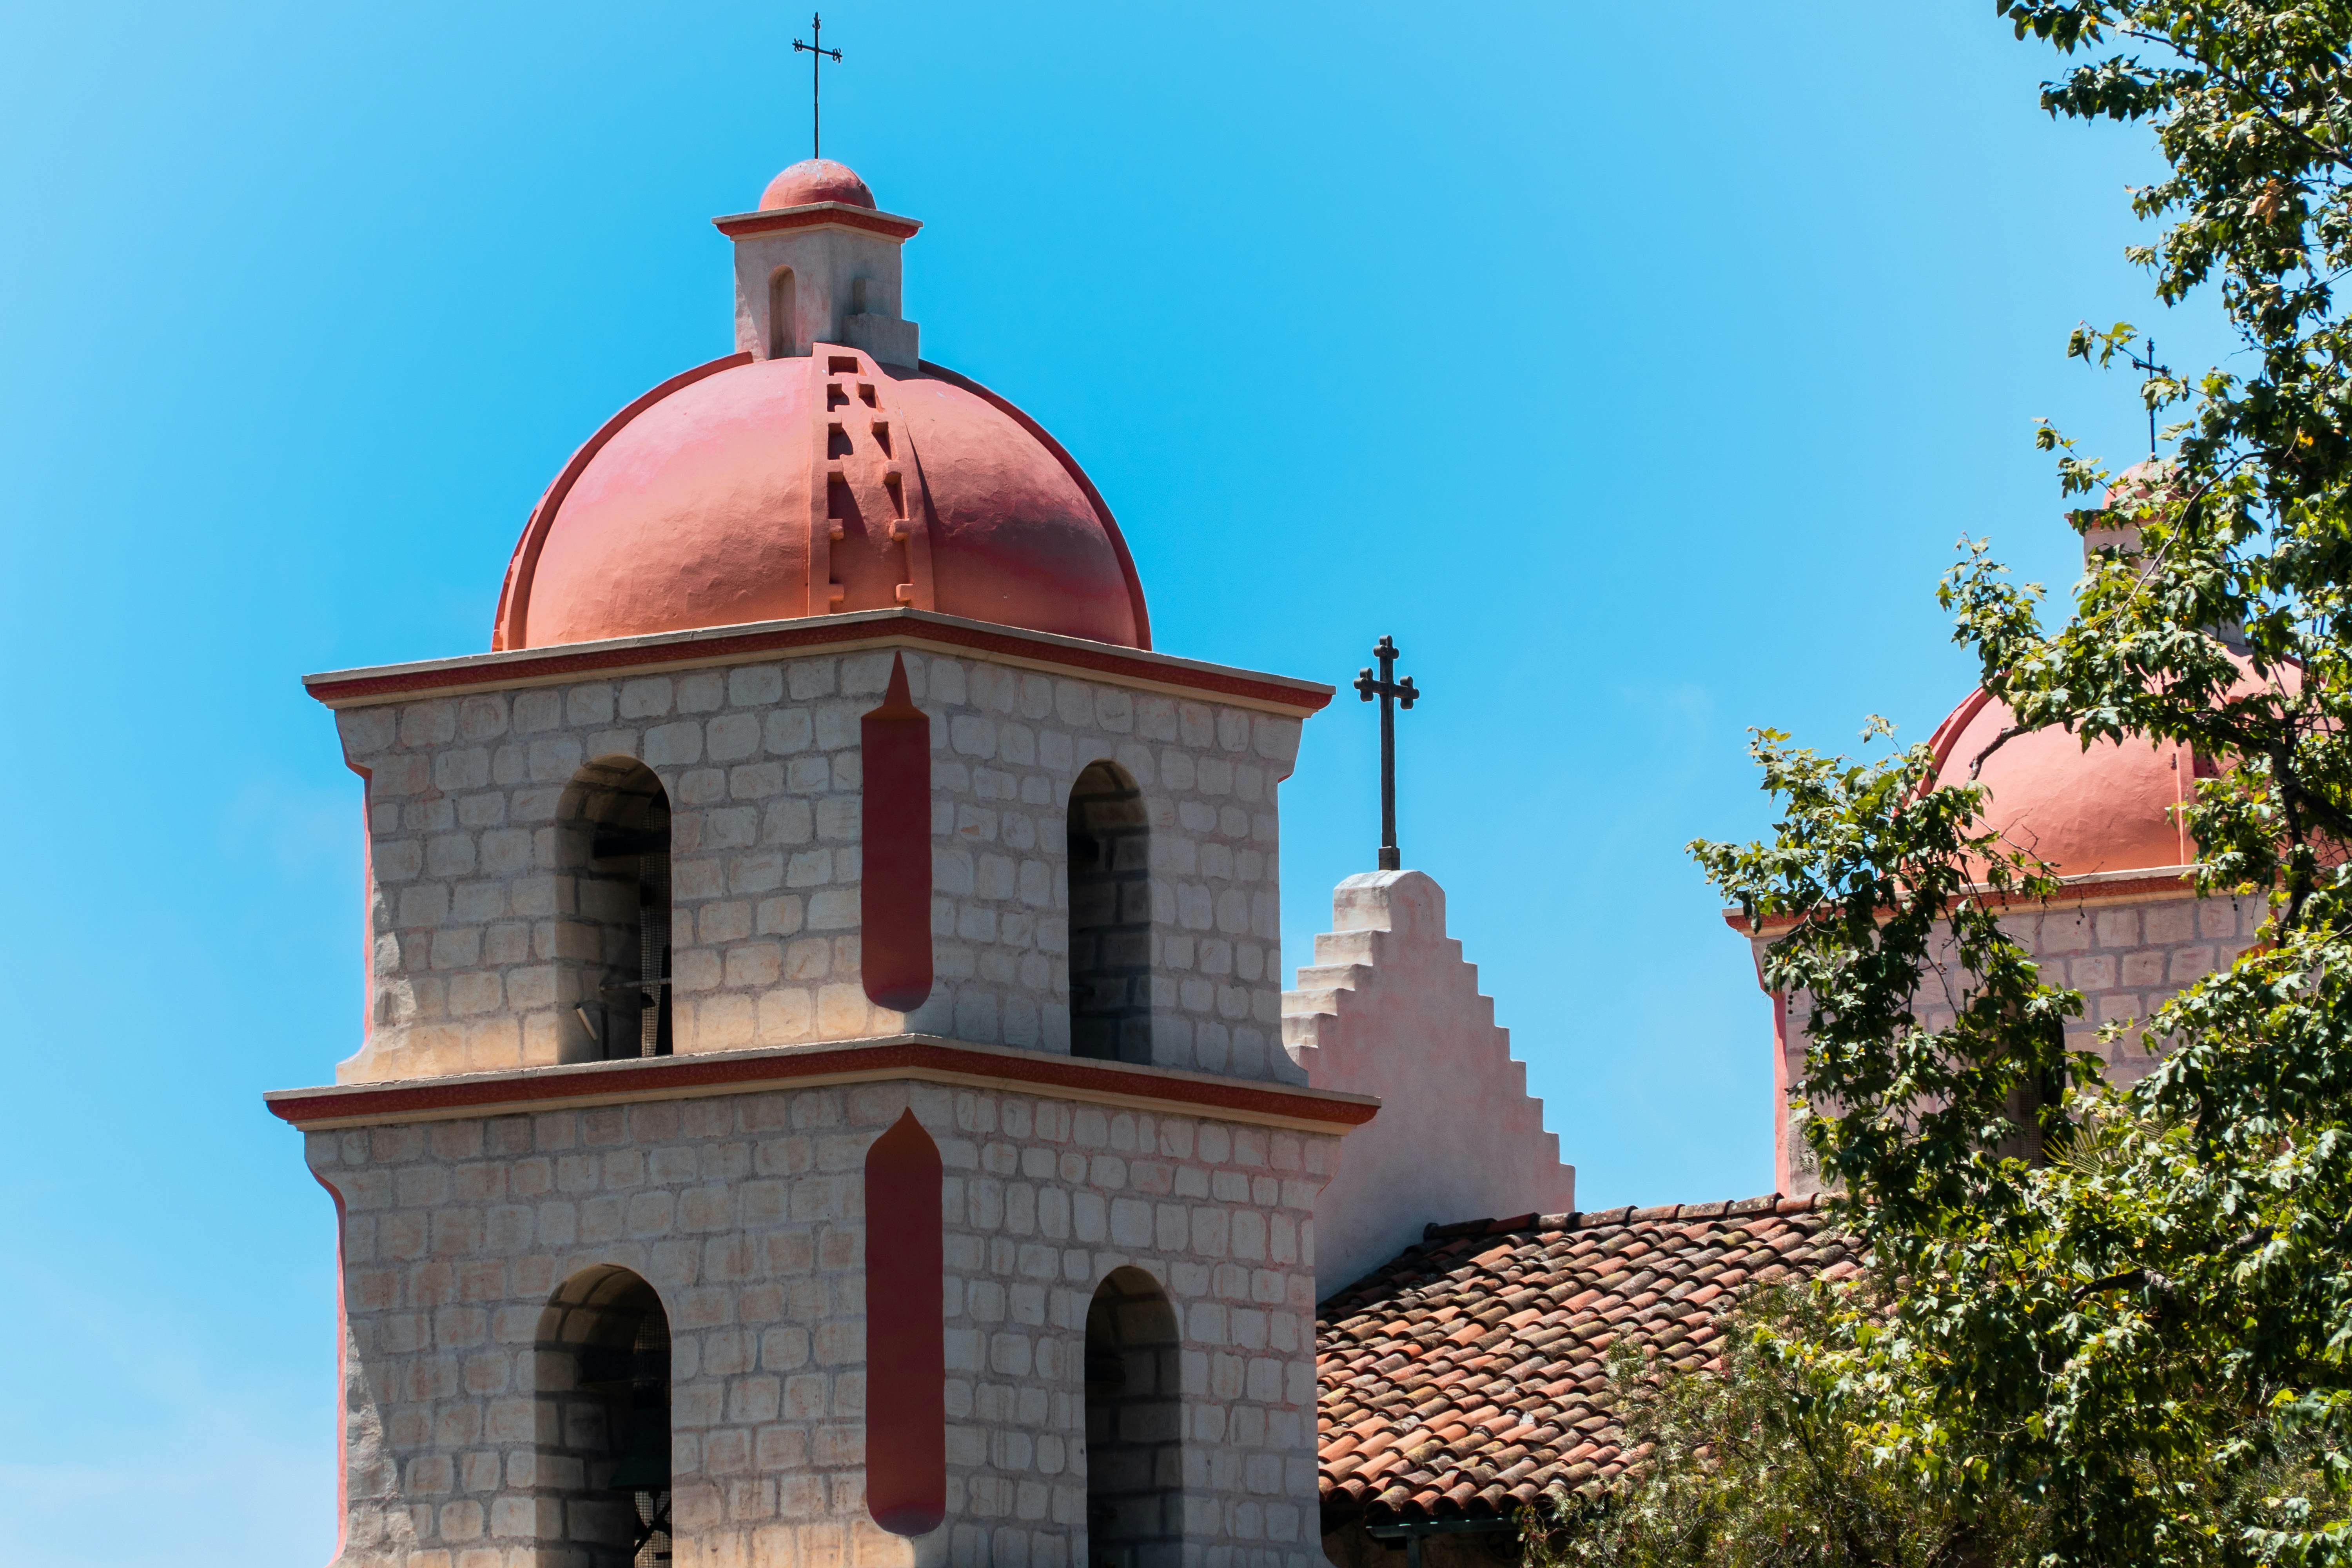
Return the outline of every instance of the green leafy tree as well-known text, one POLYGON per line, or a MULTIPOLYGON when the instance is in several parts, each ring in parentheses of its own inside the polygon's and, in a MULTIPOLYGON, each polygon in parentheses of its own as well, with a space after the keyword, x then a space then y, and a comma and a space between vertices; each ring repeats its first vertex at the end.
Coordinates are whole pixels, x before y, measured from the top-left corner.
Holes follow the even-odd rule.
MULTIPOLYGON (((1940 590, 2014 730, 2181 742, 2215 766, 2188 809, 2201 894, 2269 900, 2263 941, 2146 1021, 2166 1055, 2149 1078, 2118 1089, 2065 1043, 2080 998, 2047 982, 2001 924, 2002 910, 2056 891, 2051 870, 1983 826, 1978 785, 1944 785, 1924 746, 1859 762, 1813 753, 1766 731, 1754 749, 1783 816, 1767 842, 1693 846, 1712 880, 1756 921, 1793 920, 1765 966, 1808 1022, 1806 1135, 1892 1297, 1801 1337, 1855 1438, 1882 1464, 1967 1515, 2033 1521, 2040 1560, 2055 1565, 2352 1562, 2352 345, 2336 292, 2352 254, 2352 5, 2188 0, 2174 4, 1998 0, 2015 34, 2061 53, 2042 103, 2054 116, 2147 122, 2168 173, 2132 199, 2159 236, 2138 252, 2168 306, 2207 285, 2242 342, 2237 370, 2145 380, 2176 453, 2121 480, 2044 426, 2076 524, 2099 547, 2063 621, 1972 545, 1940 590)), ((2137 342, 2126 324, 2076 333, 2070 353, 2104 366, 2137 342)))
POLYGON ((1850 1348, 1854 1314, 1843 1309, 1853 1290, 1818 1287, 1764 1292, 1746 1302, 1731 1324, 1720 1373, 1655 1375, 1633 1340, 1620 1341, 1610 1357, 1628 1446, 1644 1457, 1633 1483, 1573 1500, 1528 1535, 1540 1568, 1685 1568, 1694 1563, 1728 1568, 2028 1568, 2036 1561, 2041 1523, 2012 1498, 1968 1507, 1881 1458, 1857 1428, 1835 1351, 1850 1348))

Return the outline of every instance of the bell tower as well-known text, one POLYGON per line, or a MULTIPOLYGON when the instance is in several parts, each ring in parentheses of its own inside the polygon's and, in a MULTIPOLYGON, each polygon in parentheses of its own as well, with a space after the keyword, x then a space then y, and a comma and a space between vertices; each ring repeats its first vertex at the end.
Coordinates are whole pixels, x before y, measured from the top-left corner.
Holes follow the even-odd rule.
POLYGON ((737 234, 739 352, 656 387, 597 432, 541 500, 509 571, 496 651, 309 677, 367 795, 367 1027, 331 1084, 271 1094, 341 1216, 345 1568, 642 1568, 658 1563, 1315 1568, 1314 1202, 1371 1099, 1313 1089, 1280 1041, 1277 790, 1328 687, 1152 651, 1139 583, 1108 508, 1066 451, 996 393, 913 357, 914 328, 898 318, 897 241, 799 165, 737 234), (835 524, 845 551, 863 537, 826 474, 884 443, 925 527, 936 605, 812 593, 808 531, 835 524), (856 420, 827 410, 874 388, 856 420))

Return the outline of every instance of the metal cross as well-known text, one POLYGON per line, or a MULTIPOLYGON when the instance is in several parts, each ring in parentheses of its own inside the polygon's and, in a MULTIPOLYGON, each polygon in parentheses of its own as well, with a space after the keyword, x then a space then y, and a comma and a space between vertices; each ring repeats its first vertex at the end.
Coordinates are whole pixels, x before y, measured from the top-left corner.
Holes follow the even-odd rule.
MULTIPOLYGON (((2161 365, 2154 360, 2154 342, 2151 337, 2146 341, 2142 354, 2136 356, 2127 354, 2127 363, 2149 375, 2161 374, 2168 377, 2171 374, 2168 367, 2161 365)), ((2158 444, 2158 411, 2154 403, 2150 403, 2147 409, 2151 461, 2157 457, 2158 444)))
POLYGON ((1391 678, 1399 651, 1390 637, 1383 635, 1373 651, 1381 671, 1377 680, 1370 668, 1362 668, 1353 686, 1364 702, 1379 698, 1381 708, 1381 773, 1382 834, 1378 867, 1384 871, 1402 868, 1396 836, 1394 713, 1397 707, 1409 710, 1421 694, 1410 676, 1399 682, 1391 678))
POLYGON ((838 48, 827 50, 821 47, 821 14, 812 14, 812 37, 816 41, 806 43, 794 38, 793 52, 809 52, 812 56, 812 159, 821 156, 819 109, 819 72, 822 61, 828 58, 836 64, 842 63, 843 54, 838 48))

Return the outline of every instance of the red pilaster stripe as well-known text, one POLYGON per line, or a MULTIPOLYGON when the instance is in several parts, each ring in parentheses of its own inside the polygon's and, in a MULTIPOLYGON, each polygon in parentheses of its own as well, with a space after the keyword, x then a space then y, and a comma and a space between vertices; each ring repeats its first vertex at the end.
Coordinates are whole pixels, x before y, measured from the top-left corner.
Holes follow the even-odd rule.
POLYGON ((904 1015, 922 1005, 931 991, 934 978, 931 921, 930 720, 912 701, 903 656, 897 656, 883 703, 861 716, 861 800, 860 962, 865 993, 875 1005, 904 1015))
POLYGON ((946 1510, 944 1311, 942 1215, 943 1162, 935 1143, 909 1110, 869 1148, 865 1165, 866 1349, 866 1494, 870 1514, 883 1529, 905 1537, 925 1534, 941 1523, 946 1510))

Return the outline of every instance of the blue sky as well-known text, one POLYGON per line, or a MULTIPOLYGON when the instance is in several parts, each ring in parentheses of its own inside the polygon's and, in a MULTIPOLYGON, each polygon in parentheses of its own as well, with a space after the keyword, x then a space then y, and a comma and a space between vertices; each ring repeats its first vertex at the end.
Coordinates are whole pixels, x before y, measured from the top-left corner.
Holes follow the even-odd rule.
MULTIPOLYGON (((1402 725, 1406 863, 1433 873, 1591 1205, 1745 1195, 1770 1186, 1769 1008, 1681 844, 1763 827, 1743 730, 1768 721, 1840 747, 1874 710, 1922 737, 1969 685, 1931 592, 1963 531, 2061 589, 2078 556, 2031 421, 2048 415, 2119 459, 2143 441, 2133 386, 2063 363, 2074 321, 2153 320, 2175 365, 2204 365, 2225 347, 2200 304, 2159 319, 2120 250, 2134 236, 2124 193, 2155 166, 2141 132, 2053 126, 2033 102, 2047 65, 1977 5, 1801 7, 1507 5, 1446 17, 1404 4, 1139 6, 838 0, 825 33, 849 58, 827 86, 827 147, 927 229, 908 249, 908 300, 928 353, 1024 404, 1089 468, 1134 547, 1163 650, 1344 683, 1385 632, 1430 696, 1402 725)), ((0 1162, 0 1272, 19 1354, 0 1407, 0 1564, 318 1563, 332 1548, 331 1213, 260 1091, 326 1080, 359 1019, 357 789, 299 673, 485 647, 501 570, 531 501, 573 446, 644 387, 730 346, 729 256, 707 218, 743 208, 806 144, 805 69, 784 52, 801 17, 740 4, 326 6, 256 3, 18 7, 0 75, 0 504, 10 720, 7 1068, 15 1114, 0 1162)), ((1372 863, 1377 727, 1352 698, 1313 721, 1286 801, 1286 956, 1304 963, 1337 879, 1372 863)))

